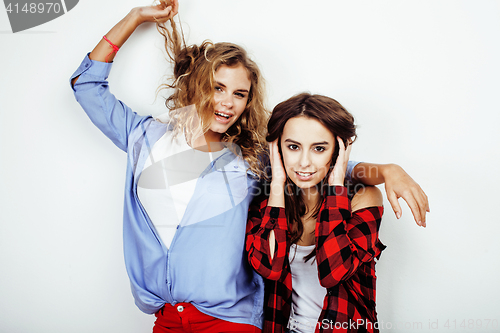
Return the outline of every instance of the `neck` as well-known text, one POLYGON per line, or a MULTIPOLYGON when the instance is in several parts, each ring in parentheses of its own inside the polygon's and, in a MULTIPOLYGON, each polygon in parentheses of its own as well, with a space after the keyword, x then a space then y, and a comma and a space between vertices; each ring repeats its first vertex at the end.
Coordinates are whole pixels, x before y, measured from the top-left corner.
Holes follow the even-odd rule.
POLYGON ((209 131, 203 135, 196 137, 195 139, 191 140, 191 144, 192 148, 202 151, 214 152, 222 150, 225 146, 222 142, 222 134, 209 131))
POLYGON ((307 189, 302 189, 302 197, 307 208, 306 213, 307 216, 316 206, 320 198, 320 194, 318 188, 315 186, 312 187, 307 189))
POLYGON ((314 187, 307 189, 302 189, 302 197, 306 206, 306 213, 301 217, 301 221, 303 228, 303 232, 300 239, 297 242, 298 245, 306 246, 315 244, 315 231, 317 219, 313 217, 314 208, 315 208, 321 195, 315 185, 314 187))

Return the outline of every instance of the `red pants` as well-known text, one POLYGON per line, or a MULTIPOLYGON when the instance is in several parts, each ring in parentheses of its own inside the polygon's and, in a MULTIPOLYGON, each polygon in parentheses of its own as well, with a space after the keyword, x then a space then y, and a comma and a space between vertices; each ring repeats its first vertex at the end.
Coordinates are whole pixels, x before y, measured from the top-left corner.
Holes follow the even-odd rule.
POLYGON ((261 333, 261 330, 252 325, 248 324, 233 323, 207 315, 199 311, 196 307, 189 303, 178 303, 174 306, 167 304, 154 315, 157 317, 153 329, 153 333, 197 333, 201 332, 214 333, 232 332, 257 333, 261 333))

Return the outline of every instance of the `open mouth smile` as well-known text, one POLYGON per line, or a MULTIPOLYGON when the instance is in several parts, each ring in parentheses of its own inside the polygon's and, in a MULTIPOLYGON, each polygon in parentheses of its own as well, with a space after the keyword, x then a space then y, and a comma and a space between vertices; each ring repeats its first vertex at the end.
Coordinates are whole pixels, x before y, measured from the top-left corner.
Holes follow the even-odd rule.
POLYGON ((233 116, 232 114, 229 114, 218 111, 215 111, 214 114, 216 121, 222 124, 228 124, 233 116))
POLYGON ((311 179, 312 177, 316 172, 305 172, 295 171, 295 175, 296 174, 298 179, 303 181, 307 181, 311 179))
POLYGON ((223 113, 218 111, 215 111, 215 115, 226 118, 227 119, 228 119, 232 117, 232 115, 223 113))

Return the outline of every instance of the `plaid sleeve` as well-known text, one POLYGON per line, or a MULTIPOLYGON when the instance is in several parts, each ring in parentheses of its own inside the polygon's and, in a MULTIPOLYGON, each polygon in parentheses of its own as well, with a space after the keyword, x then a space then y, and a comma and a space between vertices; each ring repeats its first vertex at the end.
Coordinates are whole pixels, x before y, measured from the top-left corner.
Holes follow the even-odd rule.
POLYGON ((367 262, 378 256, 383 248, 378 239, 378 233, 382 212, 382 207, 372 207, 368 209, 363 209, 352 214, 346 188, 342 186, 334 186, 327 189, 326 198, 321 208, 315 236, 317 248, 316 255, 318 266, 318 272, 321 285, 327 288, 332 287, 352 276, 363 262, 367 262))
POLYGON ((277 280, 285 273, 284 267, 287 250, 287 222, 284 208, 267 206, 268 199, 257 198, 251 204, 249 210, 246 237, 246 249, 249 262, 256 271, 266 279, 277 280), (273 229, 276 241, 274 255, 272 260, 270 255, 269 236, 273 229))

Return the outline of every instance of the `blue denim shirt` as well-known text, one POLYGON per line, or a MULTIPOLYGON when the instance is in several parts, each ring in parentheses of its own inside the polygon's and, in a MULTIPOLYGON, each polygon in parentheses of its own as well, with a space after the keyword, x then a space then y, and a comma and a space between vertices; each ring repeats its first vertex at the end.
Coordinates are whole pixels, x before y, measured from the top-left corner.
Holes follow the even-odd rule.
MULTIPOLYGON (((213 161, 197 181, 195 192, 177 229, 169 250, 165 247, 141 204, 137 195, 137 184, 145 162, 154 143, 170 129, 168 125, 155 120, 150 116, 139 116, 110 93, 107 80, 112 64, 89 60, 88 54, 71 78, 79 77, 73 88, 76 98, 94 124, 117 146, 128 154, 125 193, 123 228, 125 263, 136 305, 145 313, 154 314, 166 303, 190 302, 201 312, 227 321, 249 324, 262 328, 264 286, 262 278, 249 267, 244 252, 244 243, 248 208, 258 186, 257 181, 247 171, 248 166, 240 157, 229 151, 213 161)), ((350 162, 348 176, 355 164, 350 162)))

